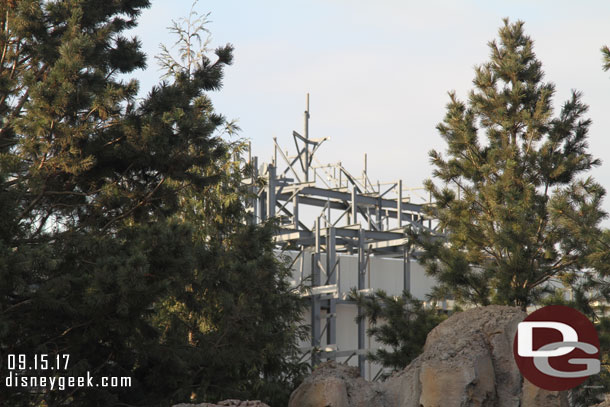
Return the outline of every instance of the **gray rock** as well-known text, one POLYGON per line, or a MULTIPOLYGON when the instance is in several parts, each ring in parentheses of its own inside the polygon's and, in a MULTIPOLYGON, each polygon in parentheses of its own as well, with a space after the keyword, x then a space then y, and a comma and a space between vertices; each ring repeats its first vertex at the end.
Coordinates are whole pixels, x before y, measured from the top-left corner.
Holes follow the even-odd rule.
POLYGON ((357 369, 332 362, 323 364, 313 372, 291 396, 289 407, 493 407, 567 407, 567 394, 563 392, 548 392, 535 387, 522 379, 513 357, 513 342, 518 323, 527 315, 518 308, 502 306, 488 306, 468 310, 454 315, 439 325, 428 334, 423 353, 403 370, 396 373, 384 383, 369 383, 359 377, 357 369))
POLYGON ((388 401, 387 406, 398 407, 419 407, 420 399, 422 395, 422 386, 420 379, 422 364, 421 358, 417 358, 405 369, 396 373, 383 384, 383 389, 385 392, 385 396, 388 401))
POLYGON ((517 308, 504 306, 489 306, 487 307, 473 308, 454 315, 439 325, 428 334, 422 357, 452 369, 462 377, 461 399, 462 405, 484 406, 491 405, 501 407, 519 407, 522 378, 513 357, 512 345, 518 323, 526 317, 526 313, 517 308))
POLYGON ((330 361, 322 364, 291 394, 288 407, 367 407, 381 405, 385 405, 382 392, 379 388, 380 384, 367 382, 359 376, 358 369, 330 361))
POLYGON ((522 401, 521 407, 569 407, 567 396, 567 392, 548 391, 540 388, 532 384, 526 379, 523 380, 522 401))

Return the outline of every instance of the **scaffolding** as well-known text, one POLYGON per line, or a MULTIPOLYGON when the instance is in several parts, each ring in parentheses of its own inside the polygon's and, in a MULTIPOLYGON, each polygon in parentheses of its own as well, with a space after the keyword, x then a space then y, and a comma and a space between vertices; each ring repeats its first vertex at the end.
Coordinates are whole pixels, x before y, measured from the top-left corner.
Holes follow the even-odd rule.
POLYGON ((370 293, 372 288, 368 286, 366 276, 371 256, 402 259, 403 277, 403 289, 410 293, 410 259, 413 255, 405 229, 409 224, 421 229, 432 229, 432 221, 423 214, 424 204, 413 203, 411 197, 422 189, 405 189, 401 180, 388 183, 372 183, 368 175, 366 153, 364 157, 364 168, 360 176, 354 176, 340 163, 320 165, 314 154, 327 139, 309 138, 309 93, 305 106, 303 135, 293 130, 292 134, 297 153, 292 156, 282 149, 275 137, 273 155, 270 163, 259 165, 257 157, 248 156, 254 171, 254 179, 264 178, 264 186, 259 186, 251 179, 252 198, 248 208, 252 221, 258 223, 274 218, 279 222, 280 229, 274 238, 278 249, 296 252, 291 267, 300 269, 300 283, 306 280, 309 287, 307 294, 311 302, 311 346, 304 350, 310 352, 312 367, 324 360, 357 356, 360 373, 364 378, 365 354, 365 322, 361 318, 357 328, 358 348, 346 350, 337 348, 336 308, 338 304, 356 304, 339 291, 338 281, 340 274, 338 254, 343 253, 357 256, 358 268, 357 290, 361 293, 370 293), (310 256, 307 262, 312 270, 305 270, 305 256, 310 256), (321 347, 322 335, 326 335, 326 347, 321 347))

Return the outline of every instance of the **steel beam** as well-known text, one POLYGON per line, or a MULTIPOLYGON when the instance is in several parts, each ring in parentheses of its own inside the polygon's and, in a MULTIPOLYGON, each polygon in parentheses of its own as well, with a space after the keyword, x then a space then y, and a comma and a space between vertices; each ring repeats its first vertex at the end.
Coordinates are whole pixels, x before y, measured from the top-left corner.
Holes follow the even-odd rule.
MULTIPOLYGON (((363 290, 365 287, 366 261, 365 246, 365 232, 362 228, 358 230, 359 236, 358 241, 359 245, 358 250, 358 290, 363 290)), ((358 350, 365 350, 365 318, 360 318, 363 314, 362 307, 358 306, 358 314, 359 318, 358 327, 358 350)), ((361 377, 365 377, 365 354, 358 354, 358 364, 361 377)))
MULTIPOLYGON (((337 267, 336 252, 335 247, 336 243, 335 228, 329 226, 328 231, 328 235, 326 247, 327 249, 327 264, 326 268, 327 272, 327 284, 337 286, 338 290, 337 267)), ((328 300, 328 309, 331 317, 327 320, 327 344, 332 345, 337 345, 336 334, 336 298, 332 298, 328 300)))
MULTIPOLYGON (((320 355, 314 350, 320 347, 321 327, 321 306, 320 295, 312 292, 311 301, 311 342, 313 349, 311 363, 313 368, 320 363, 320 355)), ((318 217, 316 221, 315 240, 315 250, 312 256, 312 260, 311 264, 312 270, 312 290, 321 285, 321 271, 319 265, 321 243, 320 240, 320 220, 318 217)))
POLYGON ((408 293, 411 293, 411 276, 410 249, 403 245, 403 290, 408 293))
MULTIPOLYGON (((285 188, 285 193, 290 194, 294 188, 300 189, 300 195, 310 195, 339 200, 345 202, 351 201, 351 193, 343 192, 338 190, 319 188, 321 187, 310 186, 302 187, 298 185, 291 187, 289 186, 285 188)), ((381 205, 382 208, 395 209, 397 205, 396 199, 381 198, 381 200, 377 197, 370 194, 366 194, 356 193, 357 205, 374 207, 381 205)), ((422 211, 423 205, 404 202, 402 204, 403 210, 421 213, 422 211)))
POLYGON ((275 216, 276 198, 276 193, 275 189, 277 181, 276 180, 276 169, 274 165, 270 165, 269 164, 267 173, 268 173, 267 199, 267 207, 266 213, 268 218, 272 218, 275 216))

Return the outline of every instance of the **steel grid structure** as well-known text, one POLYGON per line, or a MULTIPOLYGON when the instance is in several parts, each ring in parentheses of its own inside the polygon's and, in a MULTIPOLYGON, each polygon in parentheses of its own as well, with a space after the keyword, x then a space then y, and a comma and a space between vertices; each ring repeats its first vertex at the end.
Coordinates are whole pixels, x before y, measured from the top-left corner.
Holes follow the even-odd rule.
POLYGON ((409 224, 422 228, 432 228, 432 220, 425 217, 422 204, 411 203, 410 195, 417 189, 405 189, 401 180, 383 184, 370 182, 365 155, 363 174, 359 177, 353 176, 340 164, 316 165, 315 153, 326 140, 309 138, 309 95, 307 95, 303 134, 292 132, 297 154, 291 157, 282 149, 274 137, 274 152, 270 163, 259 166, 257 157, 250 156, 249 160, 255 172, 254 178, 264 178, 264 187, 257 187, 255 182, 250 181, 254 198, 248 203, 252 222, 263 222, 274 217, 279 221, 280 229, 274 239, 279 249, 295 251, 292 267, 299 267, 301 282, 308 278, 308 295, 311 300, 311 347, 305 350, 311 352, 312 366, 325 359, 357 356, 360 373, 364 378, 365 342, 365 321, 358 322, 358 349, 343 350, 337 349, 336 305, 341 304, 355 304, 339 292, 338 279, 340 275, 338 253, 357 254, 358 264, 357 291, 370 292, 366 277, 370 256, 398 258, 403 260, 403 289, 410 292, 410 259, 414 254, 409 247, 405 227, 409 224), (304 272, 305 256, 310 256, 311 271, 304 272), (326 335, 326 347, 321 347, 322 335, 326 335))

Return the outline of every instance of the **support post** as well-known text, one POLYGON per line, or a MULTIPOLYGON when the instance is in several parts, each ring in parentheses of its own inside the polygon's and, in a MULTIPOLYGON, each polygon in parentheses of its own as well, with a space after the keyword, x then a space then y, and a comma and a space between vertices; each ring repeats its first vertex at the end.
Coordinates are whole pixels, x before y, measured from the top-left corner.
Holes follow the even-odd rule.
MULTIPOLYGON (((311 294, 311 343, 313 348, 320 348, 321 324, 321 309, 320 296, 311 294)), ((320 220, 319 216, 316 220, 315 241, 315 251, 312 255, 312 288, 321 285, 321 271, 319 265, 321 244, 320 243, 320 220)), ((320 353, 313 349, 311 362, 312 364, 312 368, 320 363, 320 353)))
POLYGON ((397 197, 397 213, 398 227, 401 228, 402 226, 402 180, 399 180, 397 186, 398 190, 397 197))
MULTIPOLYGON (((358 252, 358 290, 362 290, 365 289, 366 259, 365 246, 366 248, 365 239, 365 231, 360 227, 358 237, 358 243, 359 247, 358 252)), ((358 323, 358 350, 361 351, 365 349, 365 320, 361 319, 358 323)), ((365 355, 359 353, 358 358, 358 365, 360 374, 364 379, 365 375, 365 355)), ((358 310, 358 316, 362 316, 363 311, 359 305, 358 310)))
POLYGON ((294 229, 297 230, 299 229, 299 203, 298 194, 295 194, 293 198, 293 221, 294 229))
POLYGON ((376 207, 376 211, 377 229, 380 231, 384 230, 383 229, 382 207, 382 199, 380 195, 378 198, 378 202, 376 207))
MULTIPOLYGON (((306 109, 304 113, 304 136, 306 140, 309 140, 309 128, 308 124, 310 116, 309 111, 309 93, 307 93, 306 100, 306 109)), ((310 160, 309 155, 310 155, 309 150, 309 145, 306 141, 304 148, 305 148, 305 182, 309 182, 309 164, 310 160)))
POLYGON ((411 276, 410 250, 405 246, 403 249, 403 290, 409 293, 411 292, 410 276, 411 276))
POLYGON ((358 208, 356 198, 357 194, 356 193, 356 186, 354 185, 352 186, 351 197, 351 211, 353 225, 358 223, 357 215, 358 213, 358 208))
POLYGON ((259 224, 259 204, 257 181, 259 173, 258 170, 258 157, 254 156, 249 158, 252 171, 252 186, 251 188, 252 196, 251 200, 252 216, 251 220, 252 224, 259 224))
POLYGON ((268 165, 268 182, 267 205, 267 217, 271 218, 275 216, 276 199, 276 195, 275 190, 277 181, 276 180, 276 168, 272 165, 268 165))
MULTIPOLYGON (((338 280, 337 277, 338 271, 336 265, 336 231, 334 227, 329 227, 328 229, 326 245, 327 249, 327 273, 329 273, 328 284, 332 285, 337 284, 338 280)), ((336 338, 336 298, 332 298, 328 300, 329 302, 329 312, 330 316, 327 320, 327 344, 332 345, 337 343, 336 338)), ((336 358, 332 357, 334 361, 336 358)))

